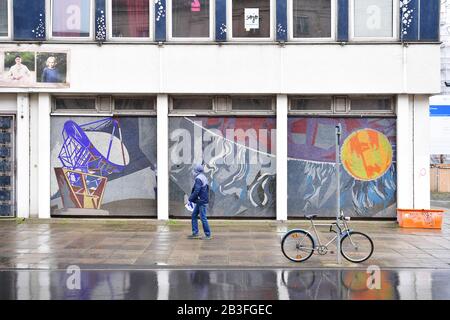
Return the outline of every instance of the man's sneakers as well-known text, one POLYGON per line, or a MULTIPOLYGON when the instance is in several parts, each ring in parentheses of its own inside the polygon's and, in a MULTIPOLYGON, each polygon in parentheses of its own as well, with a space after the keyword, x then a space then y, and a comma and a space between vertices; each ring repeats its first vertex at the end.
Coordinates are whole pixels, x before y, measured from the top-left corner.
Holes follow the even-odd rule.
POLYGON ((197 233, 196 235, 192 234, 193 235, 190 235, 186 238, 191 239, 200 239, 201 238, 197 233))
POLYGON ((200 239, 205 240, 211 240, 212 239, 211 236, 204 236, 200 239))

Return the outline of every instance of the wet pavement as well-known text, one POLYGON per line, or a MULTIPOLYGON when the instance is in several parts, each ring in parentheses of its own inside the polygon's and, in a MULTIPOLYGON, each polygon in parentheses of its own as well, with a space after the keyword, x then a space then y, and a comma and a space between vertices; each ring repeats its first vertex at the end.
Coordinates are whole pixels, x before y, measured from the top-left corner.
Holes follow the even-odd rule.
MULTIPOLYGON (((18 268, 51 269, 64 268, 69 265, 79 265, 132 266, 136 268, 161 267, 259 267, 282 268, 336 268, 336 257, 333 253, 322 256, 314 255, 308 261, 300 263, 291 262, 283 256, 280 247, 280 239, 289 229, 309 226, 307 221, 291 221, 283 223, 275 221, 221 220, 210 220, 213 236, 213 240, 189 240, 185 237, 191 233, 189 220, 170 220, 166 222, 151 220, 64 219, 36 220, 31 219, 24 222, 13 220, 0 220, 0 268, 18 268)), ((385 268, 427 268, 450 269, 450 219, 445 216, 443 230, 423 229, 400 229, 395 221, 350 221, 351 228, 369 234, 374 241, 375 249, 373 256, 362 264, 353 264, 343 260, 342 267, 354 268, 375 265, 385 268)), ((330 233, 323 233, 324 239, 330 237, 330 233)))
POLYGON ((425 300, 450 299, 450 270, 381 270, 377 279, 364 270, 346 269, 297 270, 289 269, 213 270, 175 270, 171 269, 155 270, 132 270, 128 269, 98 270, 86 270, 81 268, 78 280, 73 280, 74 272, 63 270, 18 270, 0 271, 0 300, 121 300, 125 299, 142 300, 301 300, 320 300, 324 299, 341 300, 383 300, 416 299, 425 300))

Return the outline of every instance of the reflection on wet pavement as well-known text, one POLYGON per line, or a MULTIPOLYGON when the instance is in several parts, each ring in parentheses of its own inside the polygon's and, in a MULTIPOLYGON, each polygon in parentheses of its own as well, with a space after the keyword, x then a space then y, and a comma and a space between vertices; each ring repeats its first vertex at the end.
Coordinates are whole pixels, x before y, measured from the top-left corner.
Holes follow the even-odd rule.
POLYGON ((338 300, 343 299, 378 299, 382 300, 413 299, 450 299, 450 270, 383 270, 373 273, 362 270, 324 269, 318 270, 268 269, 256 270, 252 269, 242 270, 196 270, 178 269, 138 270, 126 269, 116 270, 94 269, 84 270, 82 266, 79 273, 69 270, 0 270, 0 299, 84 299, 112 299, 207 300, 284 300, 305 299, 309 300, 328 299, 338 300))

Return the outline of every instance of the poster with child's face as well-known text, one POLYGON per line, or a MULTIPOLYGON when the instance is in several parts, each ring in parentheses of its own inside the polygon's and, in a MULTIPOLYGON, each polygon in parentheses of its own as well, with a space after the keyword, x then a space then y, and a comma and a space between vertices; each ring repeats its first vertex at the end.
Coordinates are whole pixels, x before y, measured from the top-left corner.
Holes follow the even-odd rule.
POLYGON ((0 86, 17 87, 24 87, 31 86, 34 82, 36 72, 35 59, 35 52, 23 51, 19 52, 15 51, 5 51, 2 56, 0 60, 0 86))
POLYGON ((37 65, 37 73, 36 75, 38 83, 49 84, 65 84, 67 79, 67 53, 60 53, 38 52, 36 57, 37 65))
POLYGON ((0 87, 9 87, 13 88, 18 87, 39 87, 62 88, 69 87, 68 74, 68 52, 21 51, 2 51, 0 48, 0 87))

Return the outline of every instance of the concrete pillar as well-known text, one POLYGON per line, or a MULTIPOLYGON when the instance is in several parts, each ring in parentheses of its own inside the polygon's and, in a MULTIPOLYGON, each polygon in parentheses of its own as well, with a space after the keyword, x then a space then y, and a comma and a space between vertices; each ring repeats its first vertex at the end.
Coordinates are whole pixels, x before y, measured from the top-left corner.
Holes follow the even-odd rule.
POLYGON ((421 209, 430 209, 430 149, 429 145, 430 139, 430 129, 429 106, 429 96, 425 95, 415 95, 413 102, 414 107, 413 120, 414 126, 413 133, 414 140, 413 149, 414 169, 413 173, 414 179, 414 208, 421 209))
POLYGON ((168 139, 169 141, 168 122, 168 111, 169 107, 168 102, 168 94, 159 94, 157 97, 157 171, 157 216, 158 220, 165 220, 169 219, 169 164, 168 160, 169 148, 168 139))
POLYGON ((30 182, 29 151, 30 147, 29 142, 30 142, 29 121, 29 97, 27 93, 23 94, 21 93, 17 95, 17 114, 16 123, 17 121, 16 146, 16 189, 17 217, 24 218, 29 218, 30 200, 30 182))
POLYGON ((276 178, 276 216, 277 220, 283 221, 287 220, 287 200, 288 174, 287 170, 288 152, 288 145, 287 141, 288 131, 288 100, 287 95, 277 95, 276 116, 277 120, 276 125, 276 178))
POLYGON ((413 208, 414 204, 413 203, 413 106, 408 95, 399 95, 397 98, 397 208, 413 208))
POLYGON ((39 110, 38 119, 38 136, 39 140, 38 145, 38 174, 39 178, 38 185, 38 198, 39 218, 50 218, 50 176, 51 172, 50 143, 50 124, 51 102, 50 94, 40 93, 38 101, 39 110))

